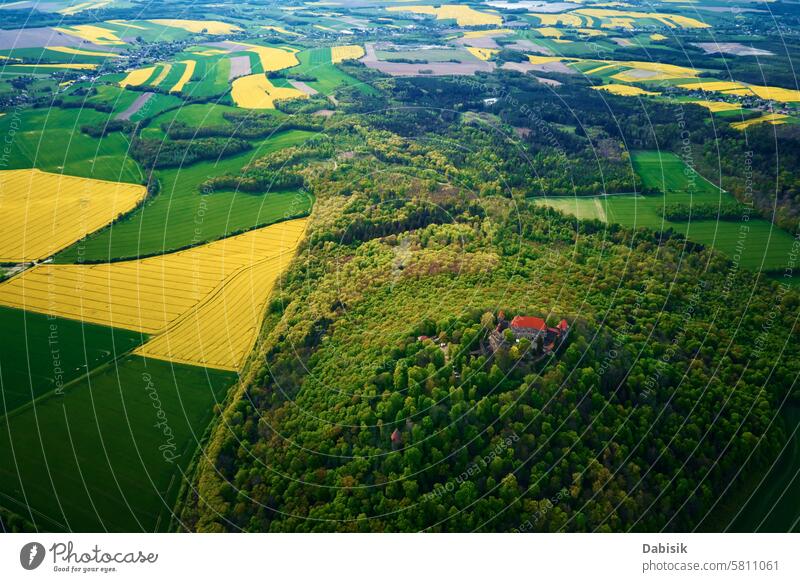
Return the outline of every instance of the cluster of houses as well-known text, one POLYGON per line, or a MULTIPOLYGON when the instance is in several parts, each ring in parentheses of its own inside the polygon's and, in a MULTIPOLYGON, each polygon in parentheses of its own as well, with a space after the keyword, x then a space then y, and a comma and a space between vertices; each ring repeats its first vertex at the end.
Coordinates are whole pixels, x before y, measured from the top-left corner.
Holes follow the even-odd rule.
POLYGON ((502 311, 498 315, 498 322, 495 328, 489 335, 489 343, 491 350, 495 352, 502 348, 508 349, 512 345, 522 339, 528 339, 532 345, 538 347, 542 353, 549 353, 559 345, 565 338, 569 330, 569 323, 563 318, 556 327, 549 327, 544 319, 538 317, 517 315, 509 322, 502 311), (506 334, 508 329, 512 334, 506 334))

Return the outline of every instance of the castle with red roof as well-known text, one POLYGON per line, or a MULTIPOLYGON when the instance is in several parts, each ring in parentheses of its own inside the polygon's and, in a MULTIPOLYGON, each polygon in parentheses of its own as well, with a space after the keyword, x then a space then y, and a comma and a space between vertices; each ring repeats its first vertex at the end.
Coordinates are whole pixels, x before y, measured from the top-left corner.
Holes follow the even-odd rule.
POLYGON ((528 339, 534 347, 540 344, 543 352, 552 351, 566 336, 569 330, 569 323, 563 318, 556 327, 549 327, 544 319, 540 317, 517 315, 508 323, 502 310, 498 315, 498 323, 495 329, 490 333, 489 340, 492 351, 496 351, 502 347, 509 347, 506 330, 510 331, 517 343, 521 339, 528 339))

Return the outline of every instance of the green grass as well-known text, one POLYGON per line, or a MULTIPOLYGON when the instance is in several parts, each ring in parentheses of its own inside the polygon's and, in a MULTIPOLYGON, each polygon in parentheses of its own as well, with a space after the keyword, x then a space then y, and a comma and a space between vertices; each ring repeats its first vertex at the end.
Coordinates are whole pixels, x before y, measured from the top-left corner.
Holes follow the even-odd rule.
POLYGON ((238 172, 249 162, 270 152, 304 142, 316 133, 305 131, 288 131, 257 143, 253 150, 220 161, 204 162, 182 168, 159 171, 157 175, 161 184, 160 193, 128 218, 108 227, 60 253, 56 258, 56 262, 74 262, 80 257, 84 260, 106 260, 156 254, 219 238, 233 232, 269 224, 285 218, 287 213, 293 216, 308 213, 312 201, 307 196, 292 191, 261 194, 223 192, 201 195, 200 187, 209 177, 238 172))
POLYGON ((603 201, 598 197, 568 197, 538 197, 533 200, 535 204, 541 206, 547 206, 555 209, 561 212, 575 216, 581 220, 588 220, 597 219, 605 222, 605 215, 603 201))
POLYGON ((229 84, 228 77, 230 73, 231 64, 229 59, 217 57, 209 58, 198 57, 196 54, 190 57, 196 60, 196 65, 192 80, 183 90, 188 94, 194 96, 210 96, 224 94, 229 88, 229 84))
POLYGON ((0 327, 4 331, 0 340, 0 390, 2 397, 0 404, 0 416, 30 402, 34 399, 57 388, 62 389, 64 385, 102 364, 138 346, 144 339, 142 335, 136 332, 94 325, 0 306, 0 327))
POLYGON ((182 76, 186 68, 185 64, 176 62, 172 62, 170 71, 157 87, 163 90, 168 91, 172 89, 182 76))
POLYGON ((134 122, 141 121, 148 118, 156 116, 167 110, 175 108, 183 103, 182 99, 176 96, 158 93, 154 93, 148 100, 135 114, 130 117, 130 121, 134 122))
POLYGON ((181 473, 189 465, 205 430, 212 418, 214 406, 222 400, 235 374, 131 356, 97 370, 86 380, 72 386, 61 396, 54 395, 0 421, 0 505, 31 520, 39 531, 153 531, 166 529, 182 478, 181 473), (173 444, 175 454, 164 456, 173 444))
POLYGON ((324 47, 300 51, 297 56, 300 64, 286 71, 287 74, 298 73, 313 75, 318 81, 308 82, 309 86, 326 95, 335 94, 336 90, 346 86, 354 86, 365 93, 370 94, 375 92, 374 88, 359 82, 358 80, 341 70, 331 63, 331 55, 330 48, 324 47))
POLYGON ((136 163, 126 155, 129 145, 125 136, 118 132, 96 139, 81 133, 79 128, 85 124, 104 124, 113 114, 101 113, 89 108, 77 109, 50 108, 25 110, 17 114, 8 114, 0 118, 0 135, 5 136, 4 152, 7 163, 3 169, 36 168, 47 171, 92 178, 135 183, 140 183, 144 176, 136 163))
POLYGON ((791 235, 766 220, 750 215, 749 220, 694 220, 690 222, 674 222, 663 219, 662 211, 665 204, 677 203, 718 205, 735 201, 733 197, 710 183, 687 166, 675 154, 652 151, 641 151, 632 153, 633 167, 646 188, 659 188, 665 195, 612 195, 600 197, 566 198, 535 198, 535 204, 549 206, 582 219, 597 219, 634 228, 644 227, 659 231, 670 229, 683 234, 690 240, 715 249, 738 261, 741 266, 748 269, 770 271, 783 269, 787 265, 793 242, 791 235))
POLYGON ((78 89, 91 88, 87 83, 81 87, 75 86, 64 97, 64 103, 78 104, 82 106, 100 104, 112 106, 113 116, 127 109, 136 99, 141 94, 136 92, 127 90, 115 85, 98 85, 94 86, 90 94, 84 95, 78 94, 78 89))
POLYGON ((462 62, 477 62, 479 59, 464 49, 424 49, 420 50, 390 51, 375 51, 380 60, 400 59, 421 60, 425 60, 429 62, 447 62, 456 59, 462 62))
POLYGON ((242 111, 235 107, 214 103, 204 103, 187 105, 161 114, 152 119, 146 128, 142 129, 142 137, 148 139, 165 139, 166 135, 161 126, 165 124, 178 123, 184 123, 192 127, 200 127, 212 125, 228 124, 229 122, 222 116, 226 112, 242 111))
POLYGON ((720 195, 720 189, 709 182, 686 165, 682 160, 672 153, 655 151, 639 151, 632 154, 632 162, 635 170, 647 188, 657 188, 666 194, 689 195, 708 197, 710 201, 716 200, 720 195))
POLYGON ((191 35, 191 33, 178 28, 163 26, 144 20, 136 20, 130 22, 138 28, 131 28, 118 24, 111 24, 107 22, 102 23, 103 28, 107 28, 116 31, 119 37, 140 37, 146 42, 161 42, 181 40, 191 35))
MULTIPOLYGON (((78 63, 101 64, 105 62, 113 62, 118 59, 114 57, 81 55, 60 52, 43 47, 32 47, 30 48, 18 48, 0 51, 0 55, 7 56, 11 58, 25 59, 31 62, 54 63, 78 63)), ((113 52, 100 50, 100 52, 113 52)))

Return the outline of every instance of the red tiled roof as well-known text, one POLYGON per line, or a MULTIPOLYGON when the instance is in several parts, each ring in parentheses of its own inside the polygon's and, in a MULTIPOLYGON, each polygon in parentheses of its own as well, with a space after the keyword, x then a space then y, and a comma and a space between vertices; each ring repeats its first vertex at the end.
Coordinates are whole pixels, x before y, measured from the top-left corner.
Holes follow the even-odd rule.
POLYGON ((558 327, 560 330, 565 331, 569 328, 568 322, 564 319, 562 319, 559 324, 558 327))
POLYGON ((511 328, 519 328, 534 329, 542 331, 547 330, 546 322, 542 319, 537 317, 523 316, 515 316, 511 322, 511 328))

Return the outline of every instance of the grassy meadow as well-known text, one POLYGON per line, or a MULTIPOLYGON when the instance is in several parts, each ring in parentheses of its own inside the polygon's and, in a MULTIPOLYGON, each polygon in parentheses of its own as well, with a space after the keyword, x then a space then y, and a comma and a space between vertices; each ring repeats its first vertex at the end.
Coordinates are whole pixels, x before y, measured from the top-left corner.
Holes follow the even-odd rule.
POLYGON ((0 117, 0 134, 6 135, 10 142, 5 169, 37 168, 46 171, 84 177, 134 183, 140 183, 144 177, 137 163, 127 155, 129 144, 125 136, 117 131, 97 140, 80 132, 80 126, 104 124, 111 115, 88 108, 50 109, 29 109, 0 117))
POLYGON ((0 420, 0 504, 30 520, 40 531, 161 531, 166 529, 182 478, 182 472, 189 464, 218 403, 222 400, 235 374, 131 356, 98 370, 83 381, 73 384, 61 396, 53 395, 0 420))
POLYGON ((766 220, 751 215, 750 220, 696 220, 683 222, 664 220, 662 212, 666 204, 709 204, 720 205, 735 201, 733 197, 715 186, 692 170, 675 154, 653 151, 642 151, 632 153, 632 165, 646 188, 658 188, 664 195, 646 196, 632 194, 580 197, 536 198, 535 203, 552 207, 581 219, 594 219, 636 228, 643 227, 659 231, 670 229, 683 234, 690 240, 715 249, 730 257, 738 257, 740 266, 759 271, 781 270, 786 266, 793 242, 791 235, 766 220))
POLYGON ((0 307, 0 324, 4 331, 0 344, 0 377, 3 386, 0 416, 12 411, 51 391, 85 375, 89 371, 114 359, 138 346, 146 338, 140 334, 125 330, 101 326, 15 309, 0 307))

